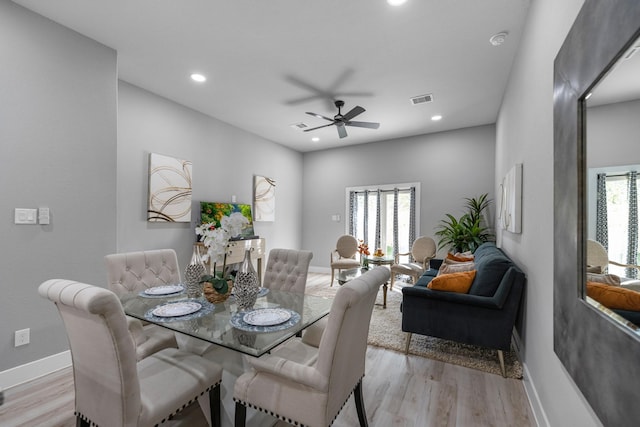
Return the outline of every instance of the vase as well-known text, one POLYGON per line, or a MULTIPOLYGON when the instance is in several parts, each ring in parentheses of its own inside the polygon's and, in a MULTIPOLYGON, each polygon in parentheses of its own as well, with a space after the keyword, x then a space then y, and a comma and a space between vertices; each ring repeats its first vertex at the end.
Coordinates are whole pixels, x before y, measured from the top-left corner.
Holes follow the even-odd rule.
POLYGON ((201 278, 206 272, 206 268, 202 259, 198 245, 194 245, 191 261, 187 266, 185 270, 185 277, 187 296, 190 298, 198 298, 202 297, 203 287, 200 282, 201 278))
POLYGON ((242 263, 239 270, 236 275, 234 286, 234 293, 239 310, 246 310, 252 308, 256 301, 260 286, 257 274, 251 262, 251 251, 247 249, 242 263))

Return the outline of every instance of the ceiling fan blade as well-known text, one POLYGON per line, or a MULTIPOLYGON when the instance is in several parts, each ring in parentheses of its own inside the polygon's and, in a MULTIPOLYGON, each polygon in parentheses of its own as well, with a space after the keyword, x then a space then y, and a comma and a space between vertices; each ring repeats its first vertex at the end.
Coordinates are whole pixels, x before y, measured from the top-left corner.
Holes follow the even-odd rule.
POLYGON ((304 129, 303 132, 307 132, 322 128, 334 125, 334 123, 332 123, 324 125, 309 129, 304 129))
POLYGON ((315 117, 324 119, 329 121, 334 122, 334 119, 329 118, 325 116, 311 112, 307 112, 305 113, 315 117))
POLYGON ((343 116, 344 120, 349 121, 349 120, 366 111, 363 107, 359 106, 357 106, 345 114, 343 116))
POLYGON ((350 121, 344 123, 346 126, 350 126, 366 128, 374 129, 378 129, 380 125, 380 123, 372 122, 350 121))
POLYGON ((344 138, 347 137, 347 134, 345 126, 342 124, 337 124, 337 128, 338 132, 340 138, 344 138))

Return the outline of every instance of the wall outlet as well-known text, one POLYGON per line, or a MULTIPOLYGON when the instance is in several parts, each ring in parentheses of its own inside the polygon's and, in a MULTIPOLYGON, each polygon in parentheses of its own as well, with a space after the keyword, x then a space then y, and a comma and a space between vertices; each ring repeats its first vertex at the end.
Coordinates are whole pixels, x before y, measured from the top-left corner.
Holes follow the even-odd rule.
POLYGON ((29 344, 30 340, 30 330, 29 328, 21 330, 15 331, 14 340, 14 346, 16 347, 24 345, 29 344))

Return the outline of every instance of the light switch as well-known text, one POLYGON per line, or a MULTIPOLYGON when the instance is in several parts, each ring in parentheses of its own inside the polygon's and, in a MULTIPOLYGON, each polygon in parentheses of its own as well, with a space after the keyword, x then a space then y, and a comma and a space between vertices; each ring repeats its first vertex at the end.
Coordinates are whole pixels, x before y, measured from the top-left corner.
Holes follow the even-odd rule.
POLYGON ((25 208, 15 208, 14 215, 14 224, 37 224, 37 209, 25 208))
POLYGON ((38 220, 39 224, 44 225, 46 225, 50 224, 50 212, 49 208, 43 207, 42 207, 38 209, 38 220))

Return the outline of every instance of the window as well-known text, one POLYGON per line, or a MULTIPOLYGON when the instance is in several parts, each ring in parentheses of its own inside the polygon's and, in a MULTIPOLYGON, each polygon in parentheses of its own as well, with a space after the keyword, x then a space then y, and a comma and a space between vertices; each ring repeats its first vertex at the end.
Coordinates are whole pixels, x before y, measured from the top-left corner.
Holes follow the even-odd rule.
POLYGON ((419 189, 419 183, 347 188, 348 233, 365 242, 372 249, 381 248, 387 256, 393 256, 398 253, 404 253, 409 252, 412 244, 416 237, 416 224, 419 189))
MULTIPOLYGON (((598 198, 604 209, 598 207, 596 225, 598 230, 597 239, 606 247, 610 260, 630 264, 638 265, 638 210, 637 189, 638 179, 636 171, 627 173, 609 174, 598 174, 599 185, 598 198)), ((609 264, 608 272, 625 277, 636 277, 637 269, 627 269, 609 264)))

